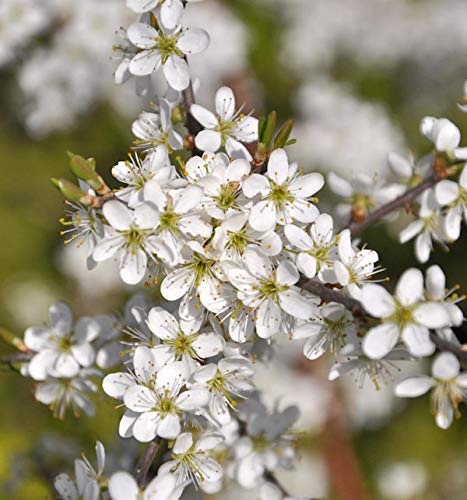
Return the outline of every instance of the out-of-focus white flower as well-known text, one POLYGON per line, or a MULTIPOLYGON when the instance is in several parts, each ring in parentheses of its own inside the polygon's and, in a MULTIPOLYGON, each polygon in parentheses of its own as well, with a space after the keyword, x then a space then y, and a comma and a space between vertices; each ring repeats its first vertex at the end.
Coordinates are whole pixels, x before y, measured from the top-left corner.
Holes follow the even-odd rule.
POLYGON ((439 119, 429 116, 421 120, 420 128, 421 132, 433 143, 437 151, 451 153, 456 158, 462 160, 467 160, 467 148, 458 148, 461 140, 461 134, 459 128, 449 120, 444 118, 439 119))
POLYGON ((395 499, 406 500, 422 496, 426 488, 428 480, 427 471, 421 462, 397 462, 386 465, 378 473, 378 486, 382 495, 389 500, 397 500, 395 499))
POLYGON ((464 401, 467 396, 467 373, 460 371, 460 365, 459 361, 455 355, 449 352, 442 352, 435 357, 432 366, 432 377, 421 375, 407 378, 399 382, 395 389, 396 395, 400 397, 418 397, 433 389, 432 398, 433 413, 438 426, 443 429, 447 429, 452 423, 454 416, 460 417, 460 413, 458 409, 459 404, 464 401))
POLYGON ((175 475, 168 473, 163 474, 159 473, 154 479, 152 479, 143 492, 132 475, 124 471, 115 472, 109 479, 108 488, 111 500, 178 500, 181 496, 185 488, 189 482, 187 481, 178 485, 175 475))

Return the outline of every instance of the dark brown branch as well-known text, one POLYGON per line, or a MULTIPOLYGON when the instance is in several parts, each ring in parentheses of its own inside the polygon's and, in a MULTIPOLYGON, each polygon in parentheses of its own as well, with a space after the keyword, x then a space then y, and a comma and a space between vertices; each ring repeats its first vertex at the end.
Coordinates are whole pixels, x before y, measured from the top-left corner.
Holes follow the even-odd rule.
POLYGON ((161 437, 157 437, 148 444, 143 454, 140 458, 137 464, 136 469, 136 477, 137 483, 140 488, 146 487, 147 483, 147 476, 150 468, 159 449, 161 442, 161 437))
POLYGON ((194 137, 204 128, 200 125, 191 113, 191 105, 195 104, 195 100, 193 88, 191 82, 188 87, 183 92, 183 96, 184 106, 186 117, 186 126, 190 134, 194 137))
POLYGON ((28 362, 32 359, 33 353, 18 353, 20 354, 15 354, 4 356, 0 359, 0 363, 4 364, 13 365, 19 363, 23 363, 28 362))
POLYGON ((335 302, 344 305, 349 310, 350 310, 355 317, 365 316, 366 314, 361 305, 358 301, 349 297, 338 290, 329 287, 315 281, 312 281, 302 277, 297 285, 301 288, 310 292, 320 297, 325 302, 335 302))
POLYGON ((409 190, 394 200, 384 205, 372 212, 361 222, 353 221, 348 226, 353 236, 357 236, 370 226, 387 215, 388 215, 394 211, 409 205, 416 197, 442 180, 442 177, 438 176, 434 176, 425 180, 413 188, 409 190))

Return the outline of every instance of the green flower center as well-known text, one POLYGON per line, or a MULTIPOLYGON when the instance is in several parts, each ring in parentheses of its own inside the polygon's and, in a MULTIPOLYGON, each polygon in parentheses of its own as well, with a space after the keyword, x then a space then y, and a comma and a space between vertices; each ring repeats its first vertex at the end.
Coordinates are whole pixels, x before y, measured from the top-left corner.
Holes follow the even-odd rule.
POLYGON ((165 230, 169 231, 176 236, 180 233, 180 231, 177 225, 181 217, 181 215, 174 212, 169 208, 164 212, 160 214, 160 221, 158 229, 159 233, 165 230))
POLYGON ((260 284, 259 291, 263 297, 277 298, 278 294, 288 289, 288 286, 280 285, 276 280, 275 271, 271 278, 262 280, 260 284))
POLYGON ((159 400, 154 408, 154 411, 156 411, 160 413, 162 418, 166 417, 168 415, 172 414, 177 413, 177 407, 175 406, 173 398, 171 398, 167 396, 162 396, 159 400))
POLYGON ((155 38, 156 44, 152 50, 157 50, 160 52, 162 60, 162 64, 165 64, 170 56, 176 55, 182 58, 184 57, 183 52, 177 48, 177 43, 180 36, 180 33, 175 34, 170 36, 160 32, 157 38, 155 38))
POLYGON ((220 194, 214 198, 217 203, 218 208, 225 212, 230 208, 237 208, 236 200, 238 193, 238 183, 230 183, 226 185, 222 185, 220 190, 220 194))
POLYGON ((294 197, 290 193, 288 189, 288 185, 287 183, 279 185, 274 182, 275 181, 270 180, 270 185, 271 191, 269 195, 264 199, 268 200, 272 200, 278 209, 282 207, 285 202, 294 202, 294 197))
POLYGON ((226 247, 233 249, 242 254, 250 241, 246 233, 246 229, 244 229, 236 233, 232 232, 228 232, 228 241, 226 247))

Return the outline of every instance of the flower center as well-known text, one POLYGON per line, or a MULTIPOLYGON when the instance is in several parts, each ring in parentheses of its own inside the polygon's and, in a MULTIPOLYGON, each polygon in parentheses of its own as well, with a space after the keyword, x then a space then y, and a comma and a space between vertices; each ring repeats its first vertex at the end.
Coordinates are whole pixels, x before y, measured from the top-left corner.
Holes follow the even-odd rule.
POLYGON ((216 200, 218 208, 225 212, 230 208, 237 207, 236 200, 238 193, 238 183, 229 183, 226 185, 222 185, 220 189, 220 194, 214 198, 216 200))
POLYGON ((163 418, 170 414, 173 414, 177 412, 177 409, 174 403, 173 399, 166 395, 167 396, 162 396, 158 401, 156 406, 154 407, 154 411, 156 411, 160 413, 162 417, 163 418))
POLYGON ((176 236, 180 233, 179 229, 177 224, 182 215, 176 213, 169 209, 164 212, 160 214, 160 221, 158 229, 159 233, 165 230, 169 231, 176 236))
POLYGON ((448 380, 443 380, 437 379, 437 385, 433 392, 432 401, 432 410, 434 415, 442 414, 449 415, 451 406, 454 411, 455 417, 459 418, 461 415, 458 409, 459 404, 463 401, 463 393, 456 383, 456 378, 448 380))
POLYGON ((265 198, 273 201, 277 208, 281 208, 284 203, 288 201, 293 203, 294 198, 288 190, 288 185, 287 183, 279 185, 274 182, 275 181, 269 180, 270 184, 271 190, 270 194, 265 198))
POLYGON ((277 298, 279 293, 287 290, 289 288, 276 282, 275 271, 272 278, 262 280, 260 284, 259 290, 262 296, 265 297, 277 298))
POLYGON ((228 241, 225 247, 233 249, 242 254, 243 254, 246 247, 249 243, 249 239, 246 233, 246 228, 238 232, 228 232, 228 241))
POLYGON ((177 42, 180 36, 180 33, 170 36, 168 36, 161 32, 159 32, 158 38, 155 38, 156 44, 152 50, 157 50, 160 52, 162 60, 162 64, 165 64, 170 56, 176 55, 182 58, 185 56, 177 47, 177 42))

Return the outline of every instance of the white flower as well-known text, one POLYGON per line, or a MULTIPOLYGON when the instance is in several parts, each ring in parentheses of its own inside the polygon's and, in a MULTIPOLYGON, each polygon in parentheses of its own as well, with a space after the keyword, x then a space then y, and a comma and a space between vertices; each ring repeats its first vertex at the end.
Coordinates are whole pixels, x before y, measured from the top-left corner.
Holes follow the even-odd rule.
MULTIPOLYGON (((66 228, 60 233, 67 238, 64 242, 66 244, 73 242, 79 247, 85 244, 87 252, 87 268, 90 270, 94 268, 96 264, 92 256, 95 247, 99 239, 104 236, 104 226, 94 209, 82 206, 78 203, 73 203, 66 200, 65 218, 60 219, 61 224, 66 228)), ((88 186, 80 182, 80 186, 91 195, 96 194, 88 186)))
POLYGON ((464 94, 462 99, 458 106, 461 111, 465 113, 467 112, 467 80, 464 84, 464 94))
POLYGON ((339 260, 334 261, 334 271, 338 281, 341 285, 346 287, 350 295, 359 301, 361 297, 362 287, 373 275, 380 270, 373 265, 380 259, 376 251, 367 249, 355 250, 352 245, 350 230, 346 229, 339 234, 338 249, 339 260))
POLYGON ((245 394, 254 390, 254 386, 252 379, 254 372, 252 363, 244 358, 240 357, 230 357, 221 359, 217 364, 209 364, 201 367, 192 374, 192 379, 193 383, 189 387, 203 388, 209 390, 211 397, 208 408, 211 417, 221 425, 225 425, 231 421, 231 415, 229 408, 235 409, 236 403, 235 398, 244 398, 245 394))
POLYGON ((204 51, 209 43, 209 35, 202 29, 188 29, 184 30, 178 25, 172 30, 168 30, 161 26, 158 30, 146 24, 140 23, 133 23, 127 30, 129 41, 142 50, 133 57, 129 64, 129 71, 136 76, 150 75, 162 66, 164 75, 167 81, 172 88, 180 91, 186 89, 190 82, 190 69, 184 57, 204 51))
POLYGON ((189 479, 197 486, 203 486, 204 482, 210 483, 219 481, 223 476, 224 472, 222 467, 215 459, 210 456, 210 452, 224 440, 222 434, 210 433, 201 435, 195 443, 191 432, 184 432, 178 436, 172 450, 172 460, 165 463, 159 469, 161 474, 172 472, 177 476, 179 482, 183 482, 189 479))
POLYGON ((333 233, 333 222, 332 217, 326 214, 321 214, 309 228, 309 235, 302 229, 295 225, 289 224, 284 227, 284 232, 291 245, 298 249, 296 260, 296 264, 299 271, 308 278, 311 279, 318 275, 321 281, 330 281, 325 279, 327 272, 332 269, 332 262, 335 258, 335 254, 334 250, 336 243, 335 237, 333 233))
POLYGON ((63 420, 69 407, 76 417, 80 416, 81 411, 91 418, 95 415, 95 407, 88 395, 97 392, 97 387, 90 377, 102 377, 101 373, 94 369, 86 368, 80 370, 79 374, 70 379, 64 378, 50 378, 37 385, 34 393, 36 400, 48 406, 53 412, 53 417, 63 420))
POLYGON ((461 140, 461 133, 457 126, 449 120, 444 118, 439 119, 429 116, 423 118, 420 125, 420 130, 434 145, 437 151, 451 153, 456 158, 462 160, 467 160, 467 148, 458 148, 461 140))
POLYGON ((227 87, 221 87, 216 94, 215 100, 216 114, 197 104, 192 105, 190 110, 192 114, 196 119, 205 129, 197 134, 195 141, 196 147, 202 151, 211 151, 216 152, 219 148, 224 147, 229 156, 235 158, 244 158, 251 161, 252 157, 248 151, 242 143, 250 143, 258 140, 258 119, 241 114, 241 110, 235 111, 235 98, 231 89, 227 87))
POLYGON ((458 183, 450 180, 444 180, 438 183, 435 188, 435 194, 437 202, 442 206, 446 206, 447 209, 443 219, 442 227, 447 238, 452 241, 456 240, 460 237, 462 218, 467 224, 467 166, 464 166, 458 183))
POLYGON ((167 247, 168 253, 158 255, 170 268, 178 264, 184 259, 181 252, 184 245, 193 237, 207 238, 211 235, 212 229, 211 225, 203 219, 203 213, 199 206, 203 196, 203 191, 201 187, 193 185, 189 185, 181 189, 165 192, 155 179, 146 183, 144 190, 144 200, 159 211, 159 218, 153 227, 157 236, 154 239, 159 248, 167 247))
POLYGON ((455 355, 449 352, 442 352, 435 357, 432 366, 432 377, 423 375, 407 378, 398 383, 395 389, 396 395, 400 397, 418 397, 433 389, 432 396, 433 413, 437 424, 441 429, 446 429, 451 425, 454 416, 460 417, 458 406, 467 396, 467 373, 460 373, 460 365, 458 360, 455 355))
POLYGON ((423 192, 420 198, 420 207, 418 213, 418 218, 400 232, 399 239, 402 244, 416 237, 415 244, 415 254, 419 263, 426 263, 429 259, 431 252, 433 249, 432 239, 445 246, 443 242, 445 238, 442 227, 440 207, 436 200, 433 190, 430 189, 423 192))
POLYGON ((108 485, 109 494, 112 500, 178 500, 181 496, 185 487, 187 486, 188 482, 177 484, 177 479, 174 474, 167 473, 163 474, 159 473, 147 486, 142 492, 134 477, 127 472, 123 471, 115 472, 110 478, 108 485))
POLYGON ((190 241, 187 245, 187 250, 191 250, 191 254, 185 258, 181 265, 165 277, 161 285, 161 293, 164 298, 170 301, 178 300, 186 295, 190 294, 194 296, 197 293, 202 304, 207 310, 216 314, 226 310, 233 294, 232 288, 226 283, 222 283, 220 279, 222 272, 217 260, 217 255, 212 252, 212 249, 202 247, 198 242, 190 241))
POLYGON ((413 157, 406 158, 396 153, 389 153, 387 157, 388 164, 392 172, 396 176, 409 187, 414 187, 427 177, 433 169, 434 160, 434 156, 430 154, 423 157, 416 164, 413 157))
POLYGON ((59 474, 55 479, 55 487, 60 496, 64 500, 77 500, 81 499, 88 500, 96 499, 100 498, 101 489, 105 464, 105 450, 103 445, 98 440, 95 447, 97 460, 97 471, 83 453, 82 458, 75 460, 75 477, 76 485, 67 474, 63 473, 59 474))
POLYGON ((276 410, 270 414, 262 403, 251 399, 242 408, 240 417, 246 420, 246 430, 248 435, 240 438, 233 446, 234 456, 234 462, 229 472, 243 488, 251 489, 259 485, 263 480, 264 474, 268 471, 272 472, 279 468, 290 468, 295 454, 294 447, 294 440, 288 431, 298 418, 298 409, 290 406, 283 411, 276 410))
POLYGON ((138 155, 136 155, 128 160, 118 162, 112 169, 112 175, 122 183, 127 184, 128 186, 116 192, 116 196, 121 200, 127 203, 129 207, 134 208, 144 200, 144 187, 149 180, 153 179, 163 185, 167 184, 176 177, 176 173, 175 169, 171 164, 167 152, 164 147, 160 147, 150 153, 142 161, 138 155))
POLYGON ((368 284, 363 287, 361 299, 362 304, 366 311, 374 317, 383 319, 382 324, 371 328, 364 338, 362 347, 365 354, 372 359, 380 359, 386 356, 395 346, 400 339, 405 343, 411 354, 417 357, 429 356, 434 352, 435 346, 430 338, 429 329, 437 329, 450 325, 450 317, 446 307, 436 302, 424 302, 423 275, 419 269, 411 268, 404 272, 400 278, 396 287, 395 296, 391 296, 382 286, 374 284, 368 284))
POLYGON ((370 175, 365 173, 358 173, 349 181, 332 172, 327 177, 328 185, 333 192, 339 196, 345 198, 344 203, 339 204, 336 209, 336 212, 339 217, 347 222, 350 217, 357 221, 361 221, 374 209, 393 200, 399 196, 405 191, 405 187, 399 183, 385 184, 384 178, 370 175))
POLYGON ((382 359, 371 359, 363 352, 360 341, 349 343, 340 351, 341 357, 331 368, 328 375, 328 380, 333 381, 349 373, 354 375, 355 381, 360 389, 363 389, 367 376, 374 385, 376 390, 381 390, 381 383, 388 383, 393 381, 392 370, 400 371, 396 362, 404 361, 408 361, 412 358, 405 349, 395 348, 382 359))
POLYGON ((197 156, 190 158, 185 167, 187 175, 190 180, 203 188, 205 196, 201 204, 202 208, 206 210, 207 214, 216 219, 223 219, 227 216, 236 213, 241 210, 246 201, 241 190, 242 180, 250 174, 251 166, 247 160, 243 159, 238 159, 230 162, 225 154, 216 154, 205 152, 202 158, 197 156))
MULTIPOLYGON (((160 20, 165 27, 169 29, 174 29, 180 22, 182 18, 184 10, 184 5, 182 0, 127 0, 126 5, 136 13, 143 13, 148 12, 158 7, 158 11, 160 15, 160 20)), ((186 0, 189 1, 200 1, 198 0, 186 0)))
POLYGON ((257 244, 265 254, 271 257, 279 255, 283 246, 281 236, 273 231, 260 232, 252 229, 248 222, 249 214, 244 212, 234 213, 222 221, 221 225, 216 228, 214 236, 211 243, 219 254, 219 261, 231 260, 241 264, 242 255, 249 244, 257 244))
POLYGON ((181 433, 181 425, 180 420, 184 412, 196 412, 209 402, 210 396, 208 391, 200 389, 182 390, 185 385, 189 375, 187 368, 182 362, 175 362, 162 368, 157 372, 155 365, 147 362, 141 366, 135 357, 134 362, 135 370, 144 370, 146 381, 144 385, 140 384, 132 385, 125 390, 123 398, 126 407, 136 414, 131 425, 133 437, 141 442, 149 442, 157 436, 167 439, 174 439, 181 433))
POLYGON ((172 120, 171 118, 172 110, 169 103, 166 99, 160 98, 159 105, 157 113, 143 111, 138 118, 132 125, 132 132, 137 138, 134 142, 137 147, 145 151, 156 150, 162 146, 169 152, 176 150, 182 149, 183 145, 183 139, 172 127, 172 120))
POLYGON ((324 180, 321 174, 315 173, 300 175, 295 164, 290 165, 286 153, 283 149, 277 149, 271 155, 268 162, 266 175, 253 174, 243 183, 243 193, 250 199, 260 194, 262 199, 251 209, 249 222, 252 228, 261 231, 273 230, 277 223, 283 225, 291 223, 295 220, 302 223, 309 223, 314 221, 320 213, 312 201, 312 196, 324 186, 324 180))
POLYGON ((226 265, 226 273, 229 280, 238 290, 238 297, 251 311, 255 318, 256 330, 259 337, 264 338, 269 338, 278 333, 288 333, 290 326, 286 325, 292 318, 311 319, 315 311, 315 304, 307 297, 301 294, 298 288, 294 286, 299 280, 299 274, 294 264, 289 261, 283 261, 275 268, 268 257, 261 250, 254 246, 248 246, 243 255, 243 267, 233 263, 226 265))
POLYGON ((118 200, 112 200, 105 203, 103 207, 103 214, 111 227, 106 227, 106 235, 95 247, 93 257, 98 262, 106 260, 118 253, 120 254, 120 277, 126 284, 137 284, 143 279, 147 269, 148 257, 155 253, 161 252, 161 245, 156 241, 153 230, 159 221, 159 213, 153 204, 141 203, 133 211, 118 200))
POLYGON ((26 330, 24 340, 27 347, 36 353, 28 364, 28 374, 35 380, 45 380, 48 376, 72 378, 78 374, 81 367, 90 367, 95 358, 94 347, 90 344, 98 336, 99 328, 88 318, 81 318, 73 327, 73 320, 70 308, 64 303, 58 302, 49 307, 50 327, 31 327, 26 330))
POLYGON ((328 350, 335 355, 339 354, 343 347, 355 339, 357 332, 356 326, 351 313, 343 305, 335 303, 329 303, 318 309, 319 313, 311 322, 306 322, 295 329, 292 334, 292 339, 307 339, 303 349, 304 355, 309 359, 313 360, 318 358, 328 351, 328 350))
MULTIPOLYGON (((154 350, 161 353, 161 357, 165 359, 167 364, 177 361, 181 361, 186 364, 187 368, 192 371, 199 365, 199 361, 215 356, 222 351, 224 344, 224 339, 219 335, 213 332, 207 333, 199 333, 197 329, 193 329, 192 325, 182 320, 178 321, 172 314, 159 307, 155 307, 150 310, 148 317, 148 326, 154 335, 160 339, 162 343, 154 347, 154 350)), ((201 326, 195 324, 195 328, 201 326)))

